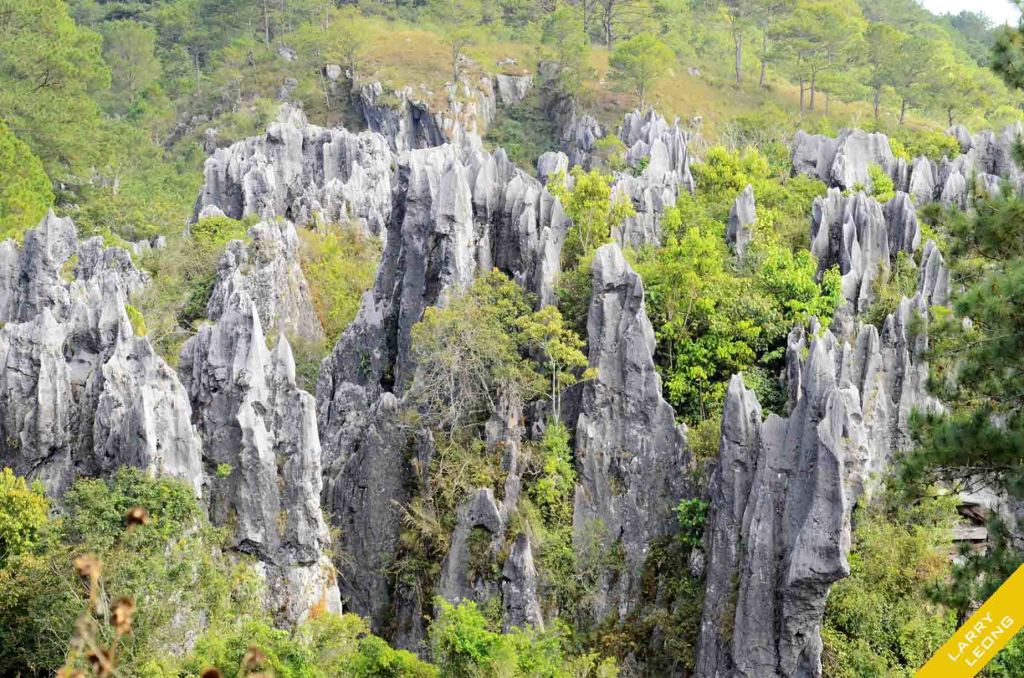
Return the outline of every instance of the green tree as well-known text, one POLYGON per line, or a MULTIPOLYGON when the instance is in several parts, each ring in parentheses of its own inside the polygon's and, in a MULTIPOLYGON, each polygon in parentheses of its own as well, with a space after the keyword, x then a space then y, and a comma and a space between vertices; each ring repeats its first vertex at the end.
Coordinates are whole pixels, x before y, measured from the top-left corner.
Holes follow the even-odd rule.
POLYGON ((547 374, 550 384, 550 395, 555 421, 561 418, 561 394, 564 389, 576 383, 580 377, 587 379, 596 377, 596 371, 586 369, 588 360, 581 350, 584 346, 583 340, 572 329, 565 326, 562 316, 557 307, 548 305, 530 315, 520 319, 519 324, 527 348, 538 352, 542 357, 543 369, 547 374))
POLYGON ((640 109, 644 108, 649 87, 665 75, 675 60, 672 51, 661 41, 653 35, 643 33, 620 43, 616 46, 609 60, 610 70, 609 77, 630 90, 640 99, 640 109))
POLYGON ((574 268, 585 257, 610 238, 613 230, 627 218, 634 215, 635 211, 628 198, 612 197, 612 177, 595 170, 588 172, 577 166, 571 169, 571 182, 567 182, 564 176, 549 177, 548 188, 560 201, 572 223, 562 252, 563 268, 567 270, 574 268))
POLYGON ((100 36, 75 24, 62 0, 0 0, 0 120, 40 158, 48 174, 55 180, 66 180, 101 163, 108 149, 97 143, 96 132, 100 126, 100 111, 92 96, 106 89, 110 82, 109 72, 103 62, 100 36))
POLYGON ((879 118, 882 95, 885 88, 892 86, 895 82, 898 63, 903 53, 902 46, 908 37, 890 24, 872 21, 868 26, 865 36, 865 49, 862 57, 866 72, 865 80, 872 93, 873 110, 875 119, 879 118))
POLYGON ((929 598, 928 590, 949 576, 950 529, 957 520, 955 495, 928 497, 915 501, 905 501, 898 493, 890 491, 869 506, 859 507, 855 513, 854 541, 849 558, 850 576, 836 583, 828 596, 822 632, 825 674, 839 678, 852 678, 869 675, 912 675, 953 633, 957 626, 953 612, 929 598))
POLYGON ((501 398, 523 401, 544 390, 539 375, 522 353, 522 339, 517 320, 530 314, 531 305, 521 288, 499 271, 495 270, 480 277, 466 290, 449 301, 446 307, 429 307, 412 331, 412 355, 417 367, 409 393, 410 399, 420 407, 430 423, 455 432, 466 426, 479 423, 496 412, 501 398))
POLYGON ((39 159, 33 154, 28 146, 13 135, 4 123, 0 122, 0 240, 20 236, 25 230, 38 224, 54 200, 50 182, 39 159))
POLYGON ((161 65, 155 53, 156 41, 156 34, 153 28, 131 20, 120 20, 104 24, 103 29, 103 56, 110 69, 113 92, 121 98, 123 106, 132 104, 142 91, 159 78, 161 74, 161 65))
POLYGON ((49 504, 43 493, 41 485, 35 483, 29 486, 23 478, 16 476, 10 468, 4 468, 0 473, 0 570, 4 567, 9 559, 32 549, 47 525, 49 504))

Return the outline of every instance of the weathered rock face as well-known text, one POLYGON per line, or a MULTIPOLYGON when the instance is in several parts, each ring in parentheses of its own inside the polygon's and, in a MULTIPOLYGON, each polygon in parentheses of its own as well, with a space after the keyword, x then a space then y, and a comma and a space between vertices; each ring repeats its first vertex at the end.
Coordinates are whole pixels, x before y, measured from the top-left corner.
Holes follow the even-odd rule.
POLYGON ((726 243, 733 247, 740 257, 744 256, 752 236, 751 226, 756 222, 756 211, 755 198, 752 185, 748 185, 736 200, 731 208, 727 226, 726 243))
POLYGON ((185 480, 200 494, 202 479, 199 439, 189 419, 188 399, 173 371, 155 353, 146 338, 135 336, 125 310, 128 293, 144 283, 147 277, 133 266, 126 251, 103 247, 100 238, 78 243, 72 221, 55 217, 51 211, 38 227, 27 232, 21 249, 12 240, 0 245, 0 313, 0 346, 0 464, 12 466, 16 472, 42 481, 51 495, 60 498, 76 476, 103 476, 126 464, 185 480))
POLYGON ((708 558, 706 589, 698 649, 697 676, 821 676, 820 626, 830 585, 849 574, 850 516, 857 499, 870 490, 894 453, 908 445, 910 411, 940 407, 926 393, 927 365, 920 360, 927 341, 925 333, 914 335, 910 329, 915 318, 927 318, 927 304, 919 297, 904 300, 879 333, 873 325, 862 325, 850 344, 841 342, 829 332, 795 330, 790 336, 787 358, 791 413, 786 419, 773 414, 763 420, 756 396, 735 376, 727 392, 719 460, 710 481, 710 507, 705 539, 708 558))
POLYGON ((939 249, 933 240, 929 240, 922 253, 918 286, 918 294, 928 306, 948 306, 950 301, 950 285, 949 270, 939 249))
POLYGON ((595 255, 592 267, 593 282, 588 322, 589 364, 598 370, 598 377, 583 386, 576 425, 576 454, 579 481, 575 491, 573 529, 575 549, 583 560, 606 563, 608 554, 620 554, 622 562, 617 571, 603 564, 595 567, 598 571, 592 615, 597 621, 613 614, 623 616, 638 599, 637 585, 652 540, 671 533, 675 524, 674 509, 687 492, 684 470, 689 460, 684 432, 675 422, 673 408, 662 398, 661 381, 653 365, 654 333, 644 308, 644 293, 641 278, 629 267, 616 244, 602 246, 595 255))
POLYGON ((330 403, 345 383, 371 387, 370 401, 383 389, 401 393, 411 380, 410 332, 427 307, 444 303, 446 296, 467 286, 479 272, 498 267, 548 304, 553 300, 562 242, 568 224, 560 205, 539 182, 513 166, 501 150, 494 154, 445 145, 437 148, 418 150, 403 155, 399 166, 396 205, 373 291, 365 297, 359 313, 325 364, 318 389, 322 424, 329 424, 333 418, 330 403))
POLYGON ((884 208, 874 199, 860 192, 846 197, 837 189, 830 189, 824 198, 816 198, 812 208, 811 250, 818 262, 820 274, 836 265, 841 273, 843 295, 850 305, 850 312, 863 312, 874 298, 873 284, 877 277, 887 273, 891 258, 898 251, 913 252, 920 243, 920 231, 913 205, 906 194, 899 194, 888 202, 884 208))
POLYGON ((568 158, 569 166, 579 165, 589 170, 593 152, 597 141, 604 136, 604 131, 596 119, 587 114, 577 114, 574 105, 562 128, 561 141, 562 149, 568 158))
POLYGON ((205 326, 182 347, 180 373, 192 404, 193 419, 204 440, 204 462, 207 469, 210 519, 216 524, 234 523, 233 547, 257 557, 269 583, 269 607, 283 624, 296 624, 318 603, 339 612, 340 600, 327 553, 331 542, 320 509, 321 476, 320 447, 314 398, 296 386, 294 360, 287 339, 282 335, 273 353, 267 347, 257 306, 243 289, 236 289, 220 309, 218 322, 205 326))
POLYGON ((831 186, 849 190, 859 184, 870 190, 871 184, 867 169, 873 164, 879 165, 893 178, 896 189, 910 194, 919 207, 938 199, 948 206, 966 207, 974 189, 979 188, 991 195, 999 191, 1004 179, 1018 192, 1024 189, 1024 172, 1013 160, 1013 146, 1017 137, 1024 131, 1024 125, 1017 123, 997 132, 987 131, 972 135, 960 125, 946 131, 960 143, 962 153, 954 158, 943 158, 939 163, 922 156, 909 163, 901 158, 894 158, 888 139, 881 133, 869 134, 859 130, 843 130, 836 139, 799 132, 795 135, 792 146, 793 173, 805 173, 820 179, 831 186))
POLYGON ((660 240, 660 218, 666 208, 673 207, 681 190, 694 191, 694 181, 689 168, 688 135, 676 122, 670 125, 651 108, 645 114, 637 111, 626 115, 618 135, 627 148, 626 159, 630 166, 639 167, 642 160, 647 160, 647 165, 638 176, 628 173, 617 173, 613 188, 613 195, 629 197, 636 211, 636 215, 627 219, 620 228, 616 228, 613 237, 623 245, 657 244, 660 240))
POLYGON ((284 105, 277 121, 271 124, 264 136, 249 138, 217 151, 207 160, 204 169, 204 185, 196 205, 194 219, 217 210, 230 217, 238 219, 252 215, 268 218, 282 217, 303 225, 314 221, 337 222, 353 219, 363 220, 369 233, 380 234, 390 214, 392 154, 384 137, 373 132, 351 133, 343 129, 327 129, 309 124, 300 110, 284 105))
POLYGON ((812 175, 829 185, 845 189, 851 189, 858 185, 868 189, 873 188, 868 169, 872 165, 879 165, 888 175, 894 175, 896 168, 896 159, 892 152, 887 137, 881 133, 868 133, 861 130, 843 129, 835 139, 820 135, 810 135, 801 130, 795 135, 792 146, 792 156, 793 172, 812 175))
MULTIPOLYGON (((420 468, 426 468, 432 453, 428 434, 400 426, 397 399, 411 383, 415 369, 410 352, 411 330, 428 306, 439 305, 470 283, 478 273, 498 266, 544 301, 551 301, 567 222, 559 204, 539 182, 514 167, 501 150, 494 154, 446 145, 402 154, 397 174, 396 203, 374 289, 365 295, 360 311, 322 367, 317 396, 325 472, 324 505, 342 532, 342 551, 358 555, 339 563, 341 591, 353 610, 371 618, 378 629, 393 614, 401 627, 391 639, 413 647, 422 636, 418 601, 409 599, 415 592, 392 586, 385 569, 397 550, 403 508, 420 482, 407 459, 423 459, 420 468)), ((463 554, 456 553, 449 568, 453 597, 463 591, 463 554)))
MULTIPOLYGON (((410 86, 388 94, 379 82, 365 85, 360 90, 360 105, 369 129, 384 136, 393 151, 398 152, 440 146, 446 143, 477 148, 481 147, 481 138, 496 115, 497 99, 492 81, 487 76, 472 82, 465 79, 455 84, 449 83, 445 90, 446 104, 436 109, 424 101, 435 96, 425 89, 417 94, 410 86)), ((528 85, 521 81, 505 80, 506 93, 511 97, 522 91, 524 96, 528 85)))
POLYGON ((218 263, 217 279, 207 306, 207 317, 214 322, 221 317, 233 296, 243 291, 255 304, 264 327, 276 332, 314 342, 323 341, 323 330, 314 309, 308 285, 299 263, 299 241, 294 227, 290 222, 267 220, 257 224, 248 230, 251 243, 239 240, 230 242, 218 263))
POLYGON ((512 105, 525 99, 529 94, 533 86, 533 76, 529 75, 521 75, 521 76, 498 74, 495 77, 499 102, 503 105, 512 105))

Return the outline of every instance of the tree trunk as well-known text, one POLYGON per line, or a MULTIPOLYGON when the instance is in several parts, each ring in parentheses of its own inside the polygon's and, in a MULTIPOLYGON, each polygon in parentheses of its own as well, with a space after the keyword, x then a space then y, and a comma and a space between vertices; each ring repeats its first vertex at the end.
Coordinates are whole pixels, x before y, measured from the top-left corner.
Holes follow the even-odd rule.
POLYGON ((812 72, 812 76, 810 84, 810 89, 809 110, 814 111, 815 109, 816 83, 816 72, 812 72))
POLYGON ((907 99, 903 98, 901 101, 901 108, 900 113, 899 122, 902 126, 904 123, 906 110, 907 108, 907 99))
POLYGON ((954 123, 954 112, 953 108, 948 108, 947 111, 948 127, 952 127, 954 123))
POLYGON ((759 86, 762 89, 766 87, 767 62, 768 56, 768 35, 767 30, 763 32, 763 40, 759 86))
POLYGON ((611 51, 613 42, 611 14, 606 14, 603 23, 604 23, 605 43, 607 49, 611 51))
POLYGON ((735 57, 735 78, 737 86, 741 84, 742 47, 742 36, 738 31, 734 31, 735 57))
POLYGON ((195 78, 196 84, 196 93, 199 94, 200 92, 200 65, 198 51, 193 56, 195 78))
POLYGON ((805 80, 801 76, 800 81, 800 112, 803 113, 804 111, 805 86, 805 80))
POLYGON ((880 87, 875 87, 874 90, 873 106, 874 112, 874 117, 876 120, 879 118, 880 102, 880 87))
POLYGON ((269 50, 270 44, 270 37, 269 16, 269 12, 267 0, 264 0, 263 5, 264 34, 265 41, 265 45, 269 50))
POLYGON ((825 116, 829 118, 830 110, 830 97, 828 91, 824 92, 825 102, 825 116))

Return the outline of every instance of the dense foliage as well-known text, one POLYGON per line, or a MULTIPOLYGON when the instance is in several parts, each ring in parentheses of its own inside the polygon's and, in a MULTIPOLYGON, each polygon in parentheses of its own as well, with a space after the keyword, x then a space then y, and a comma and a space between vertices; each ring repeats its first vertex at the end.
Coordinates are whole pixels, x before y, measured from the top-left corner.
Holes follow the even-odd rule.
POLYGON ((840 300, 839 272, 829 271, 817 282, 817 265, 805 248, 791 249, 783 239, 796 240, 795 223, 805 220, 812 198, 822 189, 820 183, 798 178, 782 182, 772 177, 768 161, 756 151, 731 152, 715 147, 708 152, 704 163, 693 167, 698 186, 697 196, 682 193, 676 207, 667 211, 662 223, 666 242, 659 248, 639 252, 636 259, 648 293, 648 310, 658 338, 658 357, 670 401, 684 418, 694 424, 714 417, 720 410, 730 375, 742 371, 766 408, 778 410, 785 402, 774 376, 783 364, 786 337, 792 328, 816 315, 826 325, 840 300), (748 184, 755 186, 758 220, 750 250, 741 258, 734 256, 725 245, 725 222, 730 204, 748 184))

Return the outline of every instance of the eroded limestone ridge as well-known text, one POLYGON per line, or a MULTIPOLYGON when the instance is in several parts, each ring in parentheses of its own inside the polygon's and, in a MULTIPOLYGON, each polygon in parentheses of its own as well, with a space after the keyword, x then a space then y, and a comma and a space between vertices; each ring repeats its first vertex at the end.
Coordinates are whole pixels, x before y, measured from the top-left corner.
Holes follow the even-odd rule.
POLYGON ((156 354, 148 339, 135 335, 126 311, 128 295, 149 280, 122 248, 105 247, 99 236, 79 243, 73 223, 50 212, 36 228, 26 231, 22 247, 10 239, 0 246, 0 465, 10 466, 18 473, 43 481, 49 495, 60 498, 76 476, 104 476, 125 464, 185 480, 200 494, 202 485, 199 438, 191 423, 188 399, 174 371, 156 354))
POLYGON ((373 132, 353 133, 341 128, 328 129, 309 124, 301 110, 283 104, 277 120, 269 125, 264 135, 245 139, 215 151, 205 162, 203 187, 196 204, 193 219, 220 213, 236 219, 254 215, 264 218, 282 217, 303 225, 316 221, 333 223, 349 220, 361 220, 370 234, 380 234, 390 216, 392 153, 384 136, 373 132))
POLYGON ((920 155, 911 161, 895 156, 886 134, 844 129, 835 138, 798 131, 792 142, 791 156, 794 173, 804 173, 818 178, 829 186, 847 190, 873 188, 869 167, 876 165, 892 178, 896 189, 912 196, 919 207, 934 201, 965 208, 976 191, 993 196, 999 192, 1004 181, 1019 193, 1024 187, 1024 172, 1013 159, 1013 147, 1024 126, 1018 122, 999 131, 982 131, 972 136, 963 126, 957 125, 946 131, 959 142, 961 152, 954 157, 944 157, 939 162, 920 155))
POLYGON ((615 243, 599 248, 592 263, 592 291, 588 319, 589 365, 598 370, 597 378, 583 384, 575 428, 578 483, 574 494, 573 543, 579 557, 608 562, 607 554, 621 553, 621 568, 599 566, 591 613, 596 621, 611 615, 624 616, 640 600, 639 582, 652 541, 676 531, 675 506, 692 491, 687 482, 688 453, 684 429, 676 424, 673 408, 662 396, 662 384, 654 363, 655 334, 646 314, 642 279, 628 264, 615 243))
POLYGON ((902 301, 880 331, 865 323, 848 342, 814 325, 808 333, 799 328, 790 334, 786 370, 789 389, 789 416, 763 416, 756 395, 734 375, 726 397, 719 458, 710 482, 710 507, 705 539, 708 566, 696 675, 704 677, 820 676, 822 643, 819 633, 830 584, 849 575, 850 523, 852 509, 859 498, 876 487, 895 453, 909 446, 909 421, 912 410, 934 410, 941 406, 926 393, 927 367, 921 356, 927 345, 925 299, 920 294, 902 301))

